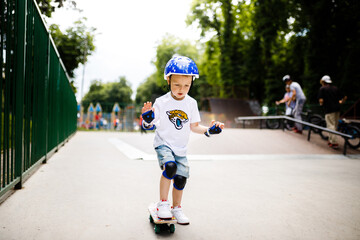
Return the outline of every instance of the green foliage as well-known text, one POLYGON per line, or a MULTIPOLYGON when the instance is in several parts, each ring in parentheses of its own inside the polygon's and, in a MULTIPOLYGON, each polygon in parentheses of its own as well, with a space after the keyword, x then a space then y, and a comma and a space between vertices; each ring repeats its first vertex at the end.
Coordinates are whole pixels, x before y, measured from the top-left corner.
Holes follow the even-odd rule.
POLYGON ((260 55, 262 59, 262 65, 258 65, 257 68, 263 68, 263 73, 262 77, 264 80, 264 96, 263 100, 266 102, 271 102, 283 95, 284 90, 280 76, 287 74, 288 69, 283 68, 285 61, 284 56, 284 48, 285 36, 283 33, 287 31, 288 27, 287 23, 288 15, 286 1, 287 0, 277 1, 258 0, 253 2, 255 6, 253 17, 254 35, 258 38, 261 49, 260 55))
POLYGON ((167 92, 167 88, 163 87, 162 89, 157 83, 157 73, 154 73, 144 81, 137 89, 136 96, 135 100, 136 104, 141 105, 145 102, 149 101, 154 102, 156 98, 157 97, 162 95, 167 92))
POLYGON ((284 89, 282 78, 285 74, 290 74, 294 80, 300 83, 306 93, 308 102, 316 103, 320 77, 328 73, 334 80, 334 84, 338 86, 353 100, 359 99, 360 75, 359 65, 360 43, 360 2, 355 0, 341 1, 318 0, 314 1, 294 0, 290 1, 284 0, 254 0, 250 1, 232 0, 194 0, 187 21, 200 29, 203 42, 203 50, 198 62, 202 82, 197 91, 200 97, 247 98, 256 99, 263 103, 270 104, 283 95, 284 89))
MULTIPOLYGON (((55 44, 59 52, 60 56, 70 78, 74 78, 74 71, 79 65, 79 63, 86 63, 88 55, 89 57, 95 49, 94 43, 94 36, 95 28, 87 28, 85 25, 86 18, 82 18, 74 23, 74 26, 67 29, 65 33, 62 33, 58 25, 55 24, 51 25, 49 29, 55 44)), ((80 11, 80 10, 76 8, 76 2, 72 0, 36 0, 37 3, 42 14, 50 18, 55 9, 65 7, 80 11)), ((74 79, 70 83, 73 89, 76 94, 77 90, 74 84, 74 79)))
POLYGON ((124 107, 132 102, 131 98, 132 90, 130 85, 126 78, 122 76, 117 82, 102 83, 101 80, 96 80, 92 81, 90 88, 88 93, 83 97, 82 102, 84 109, 87 109, 92 102, 95 107, 96 103, 100 103, 104 112, 111 112, 113 106, 116 102, 119 103, 120 107, 124 107))
POLYGON ((191 58, 196 62, 198 58, 198 52, 195 46, 192 45, 189 41, 181 40, 171 35, 167 34, 157 46, 156 55, 156 59, 154 63, 156 68, 157 78, 157 82, 158 86, 166 86, 166 82, 163 75, 165 66, 166 64, 175 54, 187 56, 191 58))
POLYGON ((37 3, 42 14, 46 15, 47 17, 51 17, 52 13, 54 12, 56 8, 60 8, 65 6, 66 4, 64 3, 68 3, 67 5, 73 8, 76 8, 76 2, 71 0, 36 0, 37 3))
POLYGON ((197 80, 196 85, 200 82, 200 86, 205 86, 197 89, 199 93, 202 98, 216 96, 220 96, 220 92, 222 84, 221 80, 220 65, 219 59, 221 54, 220 53, 217 40, 214 38, 206 43, 206 49, 203 55, 201 60, 198 64, 200 74, 200 78, 197 80))
POLYGON ((84 18, 74 22, 74 26, 67 28, 64 34, 61 30, 58 25, 54 24, 50 25, 50 31, 55 44, 59 52, 61 58, 70 77, 73 78, 74 76, 74 70, 78 67, 80 63, 85 64, 88 57, 94 52, 95 48, 94 42, 95 32, 96 29, 92 28, 88 28, 85 24, 86 18, 84 18))
POLYGON ((244 77, 243 66, 246 60, 245 55, 247 44, 247 39, 252 37, 249 11, 251 13, 252 6, 239 1, 235 4, 236 1, 226 0, 219 1, 205 0, 198 0, 193 2, 192 10, 187 20, 188 24, 197 24, 201 30, 201 35, 205 38, 210 38, 205 45, 205 53, 203 57, 204 64, 209 64, 208 66, 204 66, 207 80, 209 84, 213 86, 215 92, 211 93, 224 98, 233 98, 237 97, 244 98, 249 98, 249 92, 248 92, 250 81, 244 77))
POLYGON ((169 91, 168 90, 167 81, 164 80, 164 69, 166 64, 175 54, 187 56, 197 62, 198 56, 198 50, 190 42, 185 40, 181 40, 171 35, 166 35, 158 45, 156 53, 156 59, 153 63, 156 68, 156 72, 149 77, 139 86, 137 90, 136 101, 137 104, 142 104, 147 101, 154 101, 155 98, 169 91))
POLYGON ((353 101, 360 97, 359 89, 360 85, 360 72, 359 67, 360 61, 358 57, 360 53, 360 18, 358 13, 360 10, 360 2, 355 0, 341 1, 330 1, 322 0, 311 2, 307 2, 296 0, 293 5, 301 6, 301 10, 296 8, 294 16, 295 20, 294 27, 297 31, 293 38, 301 38, 305 39, 304 52, 299 56, 303 57, 304 70, 299 75, 308 93, 310 99, 316 98, 316 92, 311 90, 318 87, 321 76, 327 74, 331 76, 335 84, 339 86, 353 101))
MULTIPOLYGON (((339 86, 350 99, 354 101, 360 98, 360 57, 360 14, 360 1, 356 0, 337 1, 323 0, 312 1, 294 0, 193 0, 192 7, 187 19, 187 24, 197 26, 201 31, 201 47, 197 48, 187 41, 181 40, 174 36, 166 35, 157 46, 156 59, 153 63, 156 68, 155 72, 144 81, 137 90, 136 102, 140 104, 145 101, 152 100, 156 97, 168 91, 166 82, 163 78, 163 74, 166 63, 174 54, 186 55, 194 59, 199 68, 200 76, 193 85, 190 95, 198 99, 209 97, 256 99, 263 103, 271 104, 284 94, 284 87, 281 78, 286 74, 290 74, 294 80, 301 84, 306 94, 309 103, 316 103, 319 86, 319 79, 326 74, 331 76, 335 85, 339 86)), ((94 51, 93 44, 93 32, 80 23, 63 34, 56 25, 52 27, 52 34, 69 74, 73 77, 73 71, 81 63, 86 62, 86 58, 94 51)), ((43 13, 50 16, 56 7, 61 7, 65 3, 75 3, 70 0, 37 0, 43 13)))

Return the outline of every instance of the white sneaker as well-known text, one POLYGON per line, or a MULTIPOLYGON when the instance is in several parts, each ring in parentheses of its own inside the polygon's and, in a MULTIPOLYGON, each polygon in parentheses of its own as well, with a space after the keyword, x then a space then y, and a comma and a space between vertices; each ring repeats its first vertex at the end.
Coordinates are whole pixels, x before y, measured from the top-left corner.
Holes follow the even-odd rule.
POLYGON ((181 207, 180 206, 178 207, 174 207, 171 211, 173 215, 176 219, 178 224, 185 225, 189 224, 189 220, 185 215, 183 212, 181 207))
POLYGON ((157 213, 159 218, 162 219, 170 219, 172 218, 171 207, 169 202, 167 201, 159 201, 157 205, 157 213))

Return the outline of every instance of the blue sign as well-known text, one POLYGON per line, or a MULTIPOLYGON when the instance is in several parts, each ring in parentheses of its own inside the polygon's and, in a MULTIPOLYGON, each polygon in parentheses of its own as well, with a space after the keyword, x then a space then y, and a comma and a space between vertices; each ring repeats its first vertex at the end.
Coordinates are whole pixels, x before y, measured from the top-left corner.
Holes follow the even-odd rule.
POLYGON ((91 104, 88 110, 90 112, 94 112, 94 109, 92 105, 91 104))
POLYGON ((116 103, 113 109, 113 112, 117 112, 116 113, 120 111, 119 105, 116 103))

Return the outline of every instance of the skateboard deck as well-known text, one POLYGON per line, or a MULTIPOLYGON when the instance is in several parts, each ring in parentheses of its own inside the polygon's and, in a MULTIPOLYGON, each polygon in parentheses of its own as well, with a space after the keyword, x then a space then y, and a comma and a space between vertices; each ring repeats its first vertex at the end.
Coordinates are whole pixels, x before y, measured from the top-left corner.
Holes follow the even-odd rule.
POLYGON ((157 212, 157 204, 155 203, 151 203, 148 208, 148 210, 150 214, 149 218, 150 222, 155 224, 154 229, 156 234, 161 232, 161 230, 169 230, 171 234, 175 232, 175 223, 177 222, 174 216, 172 219, 167 220, 161 219, 158 217, 157 212))

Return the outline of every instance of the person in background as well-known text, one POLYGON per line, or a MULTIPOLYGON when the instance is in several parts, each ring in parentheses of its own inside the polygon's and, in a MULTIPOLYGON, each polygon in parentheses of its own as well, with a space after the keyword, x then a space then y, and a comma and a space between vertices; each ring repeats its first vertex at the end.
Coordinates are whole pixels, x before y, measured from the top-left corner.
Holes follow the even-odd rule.
MULTIPOLYGON (((292 93, 290 90, 290 86, 286 84, 285 89, 286 91, 284 95, 283 99, 279 100, 280 101, 275 101, 276 105, 281 105, 279 104, 285 103, 285 115, 291 117, 293 116, 293 111, 295 107, 296 103, 291 99, 292 97, 292 93), (290 104, 287 103, 291 102, 290 103, 290 104)), ((291 121, 285 120, 284 122, 286 129, 291 130, 294 126, 293 122, 291 121)))
MULTIPOLYGON (((293 82, 290 76, 291 75, 285 75, 282 80, 285 84, 290 86, 290 90, 292 94, 291 100, 296 102, 295 107, 293 112, 294 118, 298 120, 302 120, 301 117, 302 110, 306 101, 306 98, 304 93, 299 83, 295 82, 293 82)), ((302 124, 299 123, 295 123, 294 132, 297 133, 302 134, 302 124)), ((289 106, 291 102, 289 100, 288 104, 289 106)))
MULTIPOLYGON (((330 76, 324 75, 320 80, 321 88, 319 89, 318 96, 319 104, 324 107, 325 113, 325 119, 327 128, 336 131, 340 116, 340 104, 342 104, 346 101, 347 97, 335 86, 331 85, 332 83, 330 76)), ((334 134, 329 133, 329 137, 328 146, 334 149, 338 149, 337 136, 334 134)))
POLYGON ((288 85, 286 85, 285 89, 286 91, 283 98, 280 100, 275 102, 277 106, 278 105, 281 105, 279 104, 285 103, 285 115, 287 116, 291 116, 294 108, 295 108, 295 100, 294 102, 291 98, 292 96, 292 92, 290 90, 290 86, 288 85), (290 101, 290 104, 287 103, 290 101))

